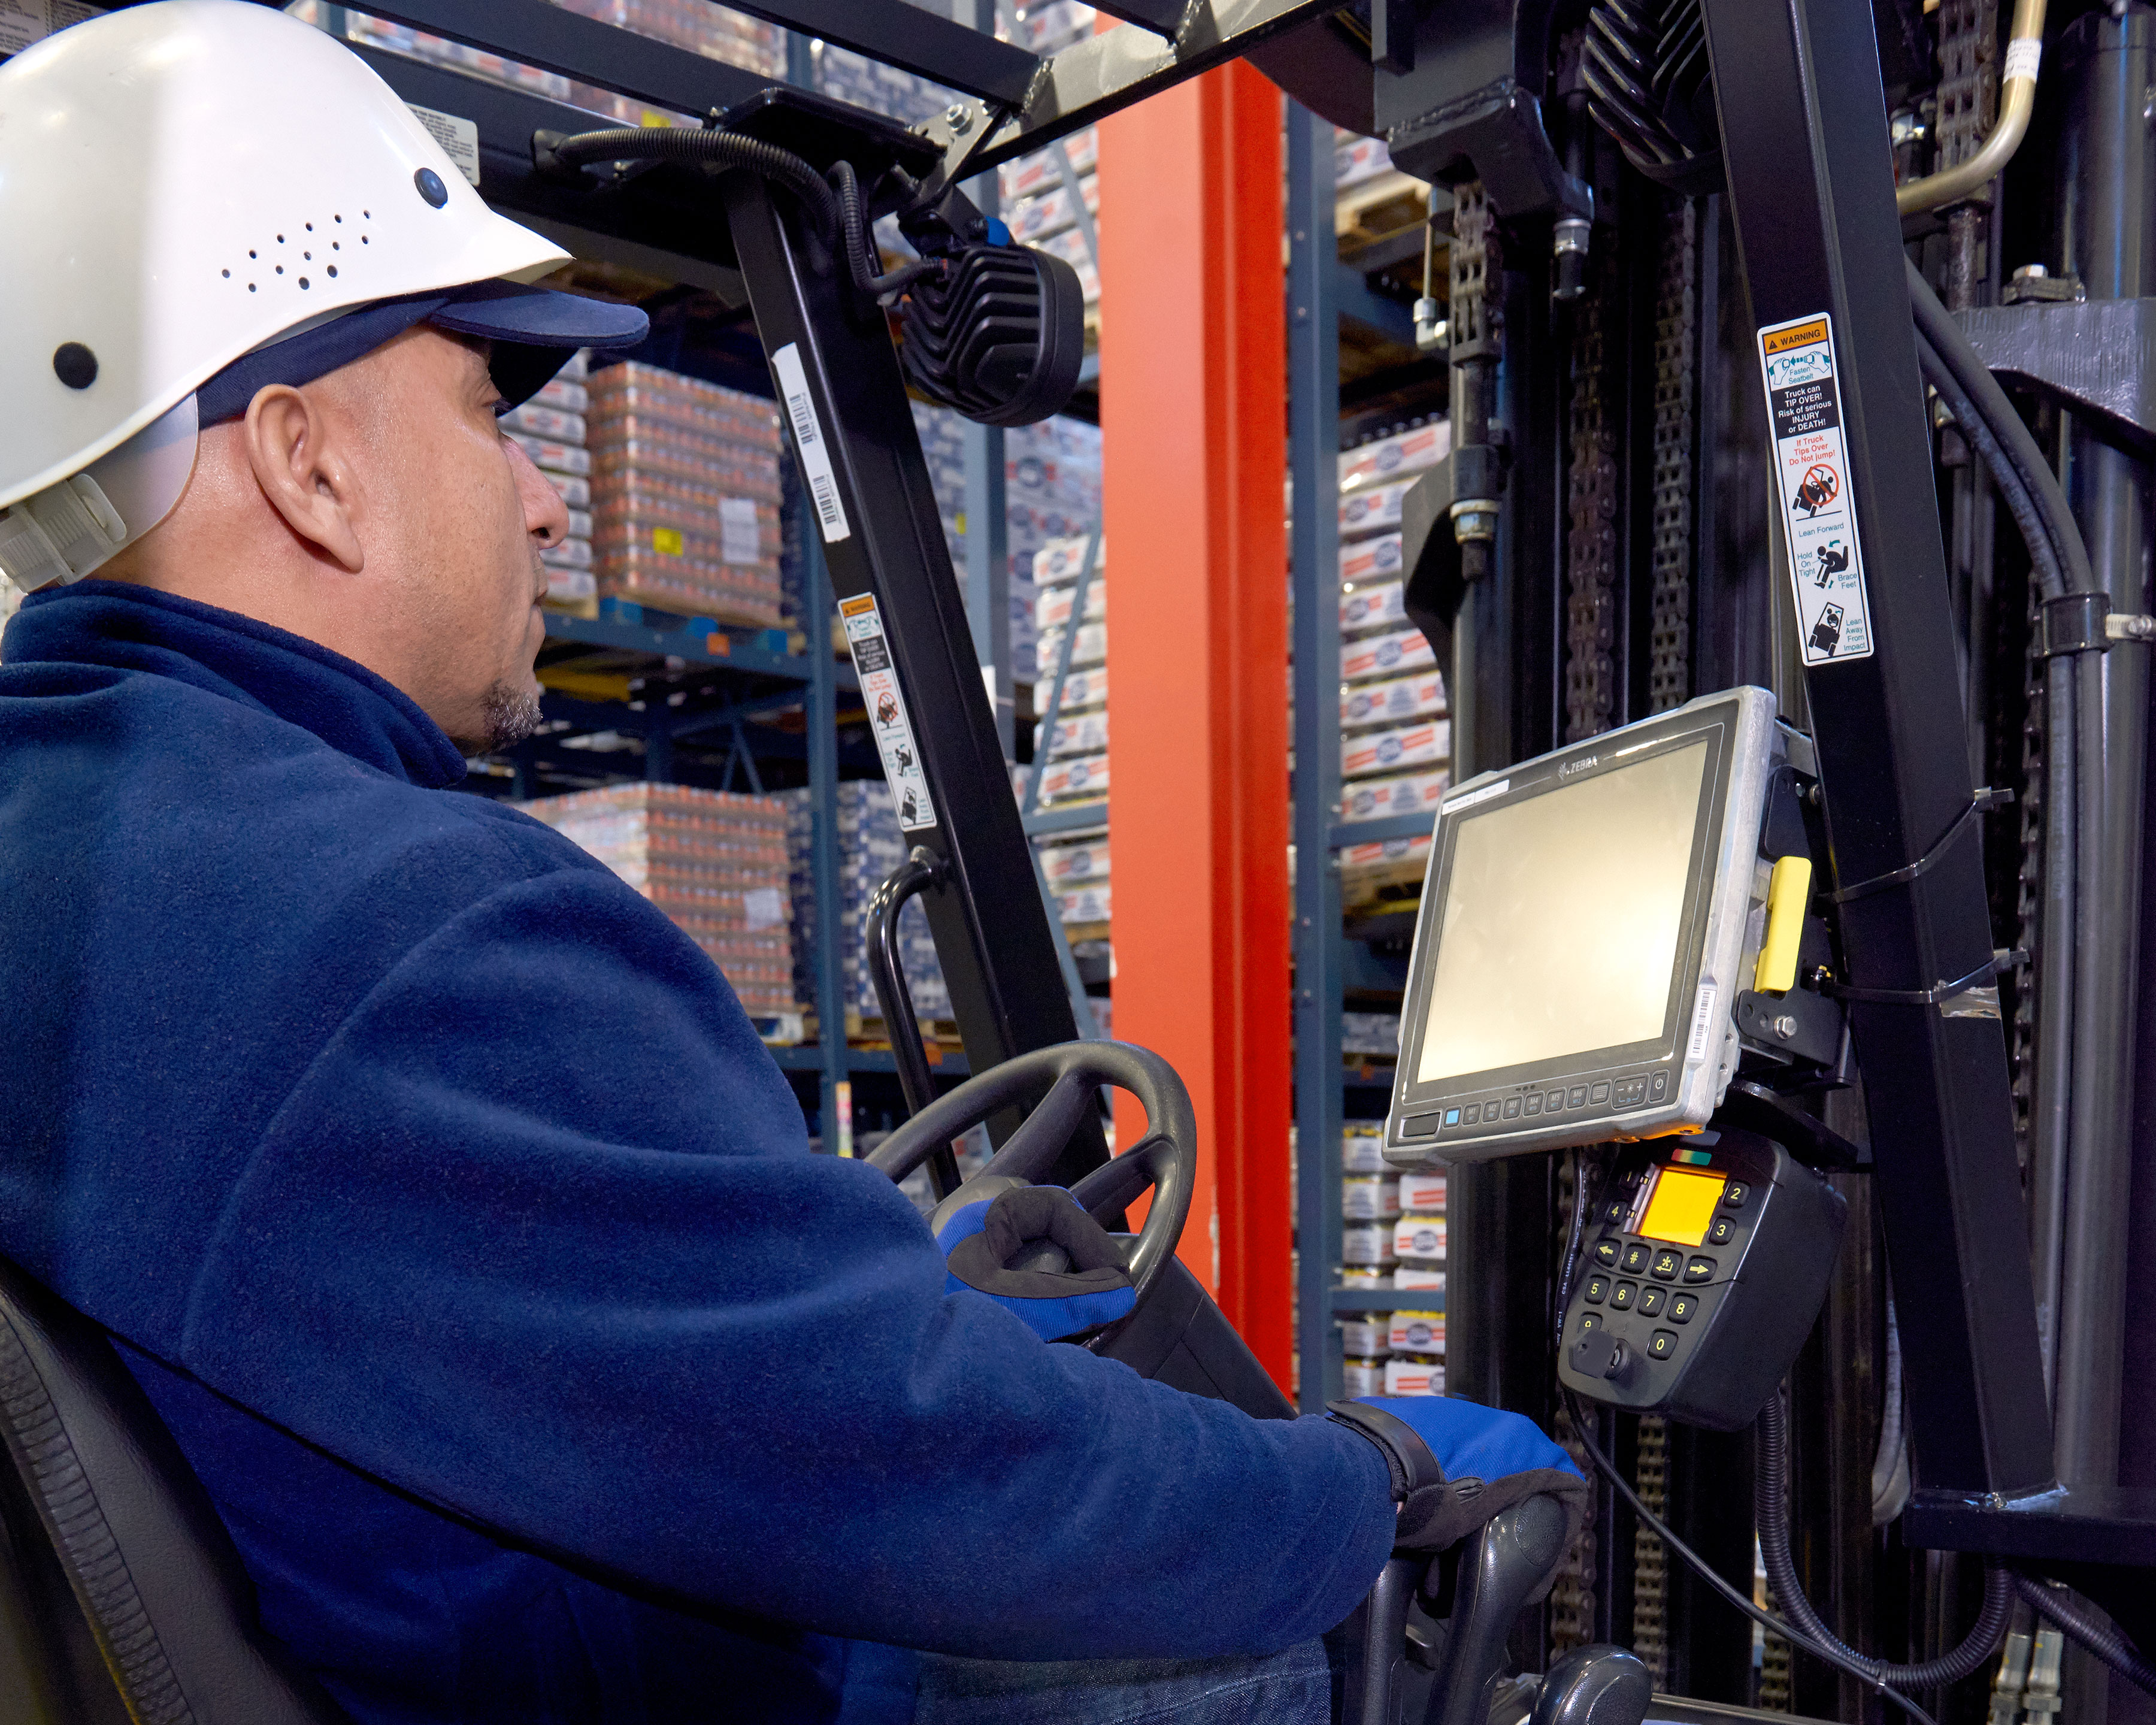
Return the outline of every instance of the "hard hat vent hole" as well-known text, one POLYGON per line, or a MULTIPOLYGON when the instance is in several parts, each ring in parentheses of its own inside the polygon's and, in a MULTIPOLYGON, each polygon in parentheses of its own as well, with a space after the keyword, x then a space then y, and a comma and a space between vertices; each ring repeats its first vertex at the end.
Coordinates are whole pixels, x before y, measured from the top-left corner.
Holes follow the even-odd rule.
POLYGON ((54 351, 53 365, 56 376, 68 388, 77 390, 87 389, 96 380, 100 364, 93 351, 84 344, 71 341, 62 344, 54 351))
POLYGON ((304 276, 298 279, 298 286, 303 290, 308 289, 310 285, 309 279, 304 276))
POLYGON ((414 183, 424 201, 434 208, 440 208, 445 205, 448 197, 447 188, 439 176, 431 168, 423 167, 415 172, 414 183))
POLYGON ((328 267, 328 275, 334 279, 338 274, 336 266, 332 264, 328 267))

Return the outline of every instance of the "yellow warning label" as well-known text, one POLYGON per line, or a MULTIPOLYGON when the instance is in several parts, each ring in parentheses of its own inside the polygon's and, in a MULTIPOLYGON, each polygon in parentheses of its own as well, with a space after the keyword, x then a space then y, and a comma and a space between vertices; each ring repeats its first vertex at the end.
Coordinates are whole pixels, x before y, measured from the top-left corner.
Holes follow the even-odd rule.
POLYGON ((850 619, 872 614, 875 608, 875 601, 872 595, 864 594, 840 600, 839 607, 842 615, 850 619))
POLYGON ((683 534, 680 530, 668 527, 655 527, 652 533, 652 541, 654 550, 664 555, 680 557, 685 553, 685 542, 683 534))
POLYGON ((1788 348, 1827 341, 1830 325, 1824 317, 1762 333, 1763 353, 1772 356, 1788 348))

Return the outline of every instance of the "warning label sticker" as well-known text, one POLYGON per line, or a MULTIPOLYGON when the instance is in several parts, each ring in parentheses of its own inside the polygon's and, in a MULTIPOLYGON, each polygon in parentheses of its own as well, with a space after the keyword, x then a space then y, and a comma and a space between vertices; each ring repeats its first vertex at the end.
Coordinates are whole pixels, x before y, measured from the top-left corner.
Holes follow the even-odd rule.
POLYGON ((893 665, 876 601, 871 593, 843 599, 839 606, 858 675, 861 691, 901 828, 908 831, 934 828, 937 822, 903 696, 893 665))
POLYGON ((1823 315, 1762 328, 1758 333, 1779 492, 1786 526, 1804 662, 1808 665, 1869 656, 1872 650, 1861 551, 1856 529, 1840 414, 1830 316, 1823 315))

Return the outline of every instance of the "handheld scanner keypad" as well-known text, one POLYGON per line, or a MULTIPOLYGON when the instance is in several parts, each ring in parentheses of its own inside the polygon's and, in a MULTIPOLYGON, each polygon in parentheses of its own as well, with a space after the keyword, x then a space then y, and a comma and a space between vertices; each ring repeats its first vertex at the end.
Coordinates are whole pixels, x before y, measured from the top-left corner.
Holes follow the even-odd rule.
POLYGON ((1845 1202, 1824 1179, 1768 1140, 1733 1130, 1670 1145, 1638 1144, 1621 1153, 1612 1181, 1594 1196, 1566 1315, 1560 1379, 1583 1395, 1635 1413, 1656 1411, 1689 1423, 1729 1431, 1748 1425, 1787 1372, 1823 1304, 1845 1218, 1845 1202))

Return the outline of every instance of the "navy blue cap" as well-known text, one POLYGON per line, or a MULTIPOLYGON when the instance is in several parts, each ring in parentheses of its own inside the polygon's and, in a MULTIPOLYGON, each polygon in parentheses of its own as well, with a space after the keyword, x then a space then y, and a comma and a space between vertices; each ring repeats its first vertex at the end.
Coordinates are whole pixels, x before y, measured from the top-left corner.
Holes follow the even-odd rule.
POLYGON ((205 425, 242 416, 259 389, 275 384, 300 386, 361 357, 422 321, 493 342, 490 371, 507 409, 531 398, 580 347, 609 352, 640 346, 649 331, 646 314, 634 306, 500 280, 376 301, 243 357, 208 379, 198 392, 198 421, 205 425))

